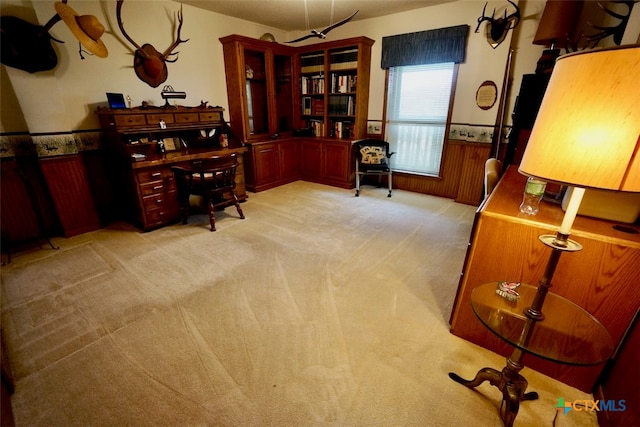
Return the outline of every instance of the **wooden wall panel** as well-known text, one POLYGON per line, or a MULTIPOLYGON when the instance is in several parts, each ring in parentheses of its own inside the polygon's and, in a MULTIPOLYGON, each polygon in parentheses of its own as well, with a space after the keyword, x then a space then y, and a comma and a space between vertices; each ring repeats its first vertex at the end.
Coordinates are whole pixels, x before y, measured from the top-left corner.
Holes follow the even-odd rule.
POLYGON ((484 168, 484 164, 489 156, 490 144, 467 143, 462 141, 447 141, 443 155, 442 177, 438 177, 414 175, 397 172, 393 175, 394 188, 426 194, 455 199, 458 202, 478 206, 482 197, 484 168))
POLYGON ((26 159, 6 158, 1 160, 0 173, 0 193, 1 199, 0 203, 1 213, 3 246, 7 244, 17 244, 56 234, 58 226, 57 218, 36 159, 26 159))
POLYGON ((83 161, 79 155, 64 156, 40 159, 40 163, 62 227, 64 235, 68 237, 101 228, 83 161))

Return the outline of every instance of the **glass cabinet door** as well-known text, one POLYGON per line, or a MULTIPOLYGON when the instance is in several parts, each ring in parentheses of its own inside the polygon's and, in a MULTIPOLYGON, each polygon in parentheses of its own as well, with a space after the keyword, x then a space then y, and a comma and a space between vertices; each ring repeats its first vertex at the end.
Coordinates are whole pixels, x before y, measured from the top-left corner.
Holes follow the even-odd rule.
POLYGON ((293 104, 292 59, 291 55, 276 55, 274 56, 275 80, 275 86, 276 124, 278 133, 289 132, 293 130, 293 104))
POLYGON ((247 115, 250 135, 269 134, 269 119, 268 98, 266 56, 266 52, 244 49, 245 71, 245 84, 247 104, 247 115))

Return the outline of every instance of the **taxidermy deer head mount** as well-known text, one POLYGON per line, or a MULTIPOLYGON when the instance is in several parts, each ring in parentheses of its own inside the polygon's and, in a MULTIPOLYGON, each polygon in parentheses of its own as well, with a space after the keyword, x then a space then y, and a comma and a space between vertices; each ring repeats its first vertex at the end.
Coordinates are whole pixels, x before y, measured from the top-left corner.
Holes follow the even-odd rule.
POLYGON ((134 69, 138 77, 143 81, 152 87, 157 87, 167 80, 168 75, 167 62, 176 62, 179 52, 172 52, 179 44, 189 41, 180 39, 180 34, 183 23, 182 5, 177 15, 179 24, 177 30, 177 34, 174 42, 162 53, 158 51, 150 44, 146 43, 141 46, 136 43, 125 31, 121 16, 121 11, 124 0, 117 0, 116 16, 119 27, 123 35, 136 49, 134 55, 134 69), (174 58, 170 57, 177 56, 174 58))
POLYGON ((483 9, 482 16, 478 18, 478 24, 474 32, 478 34, 481 23, 485 21, 489 21, 486 27, 487 40, 494 49, 505 40, 509 30, 516 28, 520 21, 521 17, 519 7, 510 0, 506 0, 517 9, 515 12, 507 16, 507 11, 504 12, 504 17, 495 18, 495 8, 491 17, 485 16, 486 8, 488 3, 486 3, 483 9))

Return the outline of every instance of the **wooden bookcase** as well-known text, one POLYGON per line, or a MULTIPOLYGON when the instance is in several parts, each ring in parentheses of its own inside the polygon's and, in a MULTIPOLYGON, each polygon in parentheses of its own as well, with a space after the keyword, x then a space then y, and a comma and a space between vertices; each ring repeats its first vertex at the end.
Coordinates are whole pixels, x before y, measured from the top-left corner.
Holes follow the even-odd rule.
POLYGON ((299 48, 298 53, 300 79, 299 92, 299 128, 308 128, 315 136, 329 138, 352 140, 366 137, 371 55, 371 47, 375 41, 365 37, 357 37, 348 39, 311 45, 299 48))

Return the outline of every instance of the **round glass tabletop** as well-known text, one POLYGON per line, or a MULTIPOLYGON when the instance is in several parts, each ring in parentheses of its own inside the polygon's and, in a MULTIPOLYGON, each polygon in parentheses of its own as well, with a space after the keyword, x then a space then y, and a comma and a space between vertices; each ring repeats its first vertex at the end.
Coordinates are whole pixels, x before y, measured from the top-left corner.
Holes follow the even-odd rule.
POLYGON ((503 340, 527 352, 552 361, 575 365, 592 365, 606 361, 614 351, 612 337, 600 322, 581 307, 556 294, 549 292, 546 296, 542 311, 545 317, 540 321, 534 321, 526 317, 525 311, 531 304, 537 291, 535 287, 523 284, 516 289, 520 296, 517 301, 511 301, 496 293, 498 282, 491 282, 475 288, 471 295, 471 303, 474 313, 485 326, 503 340), (527 340, 522 336, 526 326, 531 328, 531 333, 527 340))

